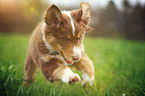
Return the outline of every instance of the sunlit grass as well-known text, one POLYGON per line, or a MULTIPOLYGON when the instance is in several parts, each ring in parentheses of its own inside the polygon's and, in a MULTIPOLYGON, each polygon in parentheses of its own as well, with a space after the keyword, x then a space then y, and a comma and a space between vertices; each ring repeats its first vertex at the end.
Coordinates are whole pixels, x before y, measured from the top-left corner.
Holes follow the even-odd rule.
MULTIPOLYGON (((0 38, 0 96, 6 95, 13 96, 31 96, 29 95, 36 96, 89 96, 87 95, 94 96, 113 96, 113 95, 117 96, 121 96, 122 94, 126 94, 126 96, 134 95, 141 96, 145 95, 145 71, 144 73, 145 67, 145 43, 133 42, 124 40, 116 39, 91 38, 87 37, 84 42, 85 46, 86 52, 94 63, 95 71, 95 81, 93 86, 91 87, 82 87, 80 83, 75 84, 71 85, 65 84, 61 82, 49 83, 45 80, 40 70, 38 70, 34 83, 29 87, 22 86, 22 82, 24 77, 24 65, 27 47, 29 40, 30 36, 24 35, 1 35, 0 38)), ((74 70, 76 72, 80 74, 81 76, 81 72, 74 70)))

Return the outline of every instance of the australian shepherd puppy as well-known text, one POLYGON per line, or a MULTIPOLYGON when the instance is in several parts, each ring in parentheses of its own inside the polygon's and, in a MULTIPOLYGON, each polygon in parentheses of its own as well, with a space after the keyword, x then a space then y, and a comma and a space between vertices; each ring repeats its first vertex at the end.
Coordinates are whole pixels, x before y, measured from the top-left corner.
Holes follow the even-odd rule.
POLYGON ((92 62, 89 58, 85 53, 84 51, 83 40, 86 32, 90 31, 92 27, 88 26, 90 19, 90 5, 87 3, 83 3, 82 1, 81 6, 81 8, 77 10, 69 11, 60 11, 60 10, 57 6, 53 4, 54 5, 49 6, 44 16, 44 20, 40 23, 39 23, 32 34, 29 45, 26 59, 24 71, 25 71, 25 79, 24 83, 27 84, 31 82, 33 82, 37 67, 39 67, 41 70, 45 78, 49 81, 53 81, 60 80, 65 83, 72 83, 80 81, 81 79, 79 75, 75 73, 74 74, 70 68, 70 67, 74 67, 79 70, 82 71, 82 85, 86 83, 87 82, 91 85, 93 84, 94 78, 94 67, 92 62))

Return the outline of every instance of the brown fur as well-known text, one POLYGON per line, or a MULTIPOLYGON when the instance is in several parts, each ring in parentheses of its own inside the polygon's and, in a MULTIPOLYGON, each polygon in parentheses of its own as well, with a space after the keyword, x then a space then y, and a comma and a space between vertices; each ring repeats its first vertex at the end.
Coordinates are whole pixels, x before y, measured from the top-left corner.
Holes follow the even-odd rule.
POLYGON ((94 76, 94 67, 92 62, 87 55, 83 52, 82 55, 82 57, 80 61, 75 63, 74 65, 73 63, 73 67, 74 67, 79 70, 83 70, 86 74, 87 72, 90 77, 94 76))
MULTIPOLYGON (((24 83, 28 84, 27 80, 28 81, 33 82, 35 74, 37 68, 38 66, 41 70, 45 78, 49 81, 60 80, 62 77, 64 69, 68 68, 67 66, 63 65, 64 61, 61 59, 56 57, 58 56, 58 55, 50 53, 50 51, 46 46, 43 40, 42 39, 43 35, 42 32, 42 28, 43 30, 45 35, 46 42, 52 46, 56 52, 57 52, 63 57, 64 53, 66 57, 66 58, 70 60, 71 60, 72 56, 72 50, 74 46, 74 45, 80 48, 82 53, 82 57, 81 57, 80 61, 73 63, 75 64, 71 65, 80 70, 82 70, 86 73, 91 77, 95 76, 94 75, 94 69, 93 64, 89 58, 84 52, 83 44, 82 44, 85 33, 87 30, 89 22, 89 16, 88 14, 84 14, 84 9, 82 9, 85 5, 84 3, 84 5, 81 9, 73 11, 71 14, 72 18, 74 19, 75 31, 75 36, 73 36, 69 18, 64 14, 61 14, 59 8, 54 5, 53 5, 49 7, 48 8, 44 18, 45 23, 47 24, 44 29, 42 27, 42 22, 38 24, 38 25, 32 34, 29 45, 26 59, 25 66, 25 79, 26 81, 24 83)), ((76 77, 69 81, 72 82, 78 81, 79 80, 76 77)))
MULTIPOLYGON (((60 67, 62 67, 62 65, 58 62, 60 61, 54 58, 51 59, 46 62, 42 60, 41 63, 41 70, 43 74, 46 74, 44 75, 47 80, 52 81, 54 80, 55 76, 53 75, 54 71, 55 70, 60 67)), ((58 79, 60 78, 55 78, 58 79)))

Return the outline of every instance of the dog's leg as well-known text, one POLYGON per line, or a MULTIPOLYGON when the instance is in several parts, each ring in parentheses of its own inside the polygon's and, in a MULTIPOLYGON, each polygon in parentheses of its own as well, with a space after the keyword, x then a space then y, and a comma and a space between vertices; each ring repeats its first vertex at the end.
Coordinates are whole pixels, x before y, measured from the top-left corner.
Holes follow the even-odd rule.
POLYGON ((35 65, 30 55, 28 54, 26 58, 24 70, 25 72, 24 84, 28 85, 32 83, 34 79, 37 67, 36 64, 35 65))
POLYGON ((72 72, 71 69, 66 66, 63 65, 59 62, 60 61, 54 58, 47 61, 43 61, 42 59, 41 64, 41 70, 47 80, 50 81, 61 80, 65 83, 71 83, 80 81, 80 78, 78 74, 72 72))
POLYGON ((77 62, 74 64, 73 65, 75 68, 82 71, 82 77, 83 81, 82 79, 82 84, 83 86, 86 82, 90 82, 88 83, 92 86, 93 85, 94 77, 94 67, 92 62, 87 55, 83 52, 82 55, 81 60, 78 62, 77 62))

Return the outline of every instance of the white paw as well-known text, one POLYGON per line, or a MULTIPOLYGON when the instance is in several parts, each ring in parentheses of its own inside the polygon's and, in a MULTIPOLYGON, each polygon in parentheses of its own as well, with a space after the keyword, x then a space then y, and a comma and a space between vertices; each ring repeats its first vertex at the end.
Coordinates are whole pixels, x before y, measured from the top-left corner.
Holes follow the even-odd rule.
POLYGON ((81 83, 82 86, 86 83, 88 82, 90 86, 92 86, 94 82, 94 77, 95 76, 91 77, 86 73, 83 73, 82 75, 82 79, 83 79, 81 83))
POLYGON ((79 75, 75 73, 72 72, 70 68, 66 68, 64 71, 64 73, 62 77, 62 81, 65 83, 70 83, 77 82, 81 80, 79 75))

